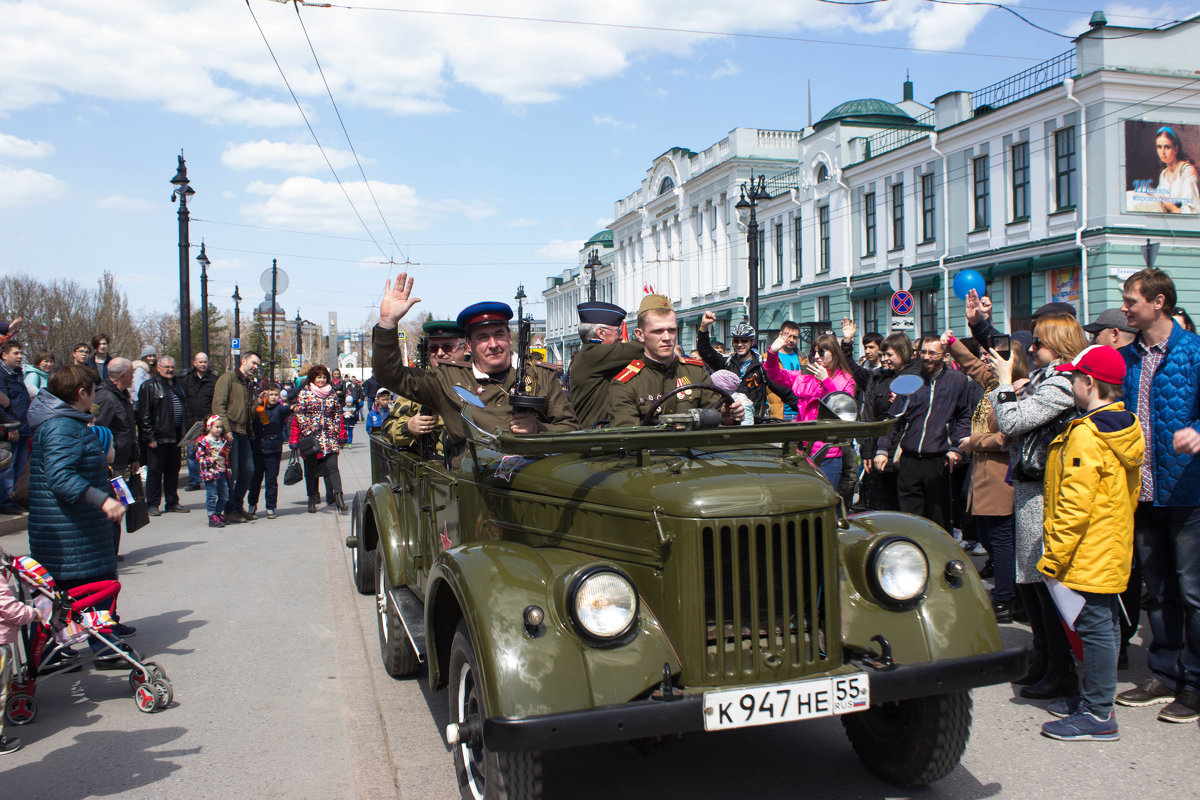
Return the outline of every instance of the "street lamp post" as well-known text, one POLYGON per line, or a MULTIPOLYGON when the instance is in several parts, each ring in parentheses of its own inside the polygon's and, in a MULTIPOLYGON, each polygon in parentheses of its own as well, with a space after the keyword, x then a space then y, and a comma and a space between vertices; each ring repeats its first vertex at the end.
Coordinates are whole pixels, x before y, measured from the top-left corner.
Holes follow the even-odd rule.
POLYGON ((596 269, 602 265, 598 257, 598 251, 594 248, 589 254, 585 267, 589 273, 588 301, 592 302, 596 300, 597 279, 596 278, 596 269))
POLYGON ((302 321, 298 307, 295 320, 296 330, 296 354, 299 358, 302 367, 304 361, 303 354, 302 331, 302 321))
MULTIPOLYGON (((240 303, 243 298, 240 295, 237 284, 235 282, 235 291, 231 298, 235 301, 234 323, 235 327, 234 334, 234 339, 240 339, 240 303)), ((239 351, 234 360, 234 368, 240 366, 240 346, 239 351)))
POLYGON ((169 181, 176 187, 171 196, 172 203, 178 198, 179 203, 178 218, 178 230, 180 296, 181 358, 184 365, 190 364, 191 358, 190 324, 189 227, 190 216, 187 206, 187 199, 195 193, 188 182, 185 160, 182 151, 178 158, 177 174, 169 181))
POLYGON ((740 217, 747 219, 748 259, 749 283, 747 297, 750 322, 757 332, 759 326, 758 296, 760 259, 759 246, 759 226, 756 216, 756 206, 758 201, 771 198, 765 189, 765 176, 759 175, 756 180, 752 172, 749 182, 741 185, 741 196, 735 207, 740 217))
POLYGON ((270 378, 273 382, 275 378, 276 344, 276 319, 277 285, 278 276, 277 259, 273 259, 271 273, 271 320, 270 335, 271 339, 270 348, 270 378))
POLYGON ((208 315, 207 310, 208 303, 207 280, 207 268, 211 263, 206 254, 203 238, 201 248, 197 260, 201 268, 202 326, 201 333, 203 352, 211 355, 210 349, 208 315))

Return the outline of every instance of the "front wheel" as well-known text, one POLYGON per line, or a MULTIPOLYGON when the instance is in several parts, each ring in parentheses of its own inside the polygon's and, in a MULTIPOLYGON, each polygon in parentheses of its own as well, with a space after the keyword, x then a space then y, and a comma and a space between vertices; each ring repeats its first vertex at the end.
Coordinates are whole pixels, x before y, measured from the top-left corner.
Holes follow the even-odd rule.
POLYGON ((957 766, 964 752, 970 732, 972 703, 969 692, 963 692, 917 698, 880 705, 865 712, 849 714, 842 717, 843 726, 856 753, 871 772, 895 786, 902 788, 925 786, 946 776, 957 766))
POLYGON ((376 580, 377 626, 382 660, 386 670, 391 677, 405 677, 416 673, 420 666, 420 660, 410 641, 393 602, 389 596, 392 585, 387 575, 385 561, 382 554, 375 551, 376 555, 376 580))
POLYGON ((488 749, 483 739, 483 723, 486 716, 482 690, 478 681, 478 667, 470 637, 465 622, 460 621, 453 640, 449 663, 449 717, 459 727, 459 741, 454 748, 454 760, 461 796, 465 800, 539 800, 542 796, 542 757, 540 752, 496 752, 488 749))

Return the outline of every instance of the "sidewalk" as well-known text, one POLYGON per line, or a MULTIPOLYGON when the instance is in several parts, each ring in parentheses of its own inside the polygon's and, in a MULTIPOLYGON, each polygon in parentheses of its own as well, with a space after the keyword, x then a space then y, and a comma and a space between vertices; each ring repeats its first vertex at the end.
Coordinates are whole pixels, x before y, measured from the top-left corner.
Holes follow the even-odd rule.
MULTIPOLYGON (((371 728, 373 695, 365 699, 347 674, 364 661, 361 631, 353 624, 354 606, 343 553, 351 519, 323 506, 318 514, 307 514, 303 483, 280 487, 279 517, 217 529, 207 528, 203 492, 181 492, 181 503, 193 512, 151 518, 151 525, 122 539, 120 616, 139 629, 129 644, 167 670, 176 694, 172 707, 154 714, 139 713, 131 698, 127 670, 53 676, 38 685, 39 714, 30 725, 5 729, 25 742, 23 750, 0 759, 0 781, 8 798, 69 800, 96 796, 130 798, 322 798, 391 797, 395 790, 386 757, 367 749, 366 761, 359 742, 384 742, 376 708, 371 728)), ((369 479, 368 447, 360 446, 347 452, 340 465, 347 498, 369 479)), ((0 547, 19 555, 29 552, 24 530, 0 536, 0 547)))

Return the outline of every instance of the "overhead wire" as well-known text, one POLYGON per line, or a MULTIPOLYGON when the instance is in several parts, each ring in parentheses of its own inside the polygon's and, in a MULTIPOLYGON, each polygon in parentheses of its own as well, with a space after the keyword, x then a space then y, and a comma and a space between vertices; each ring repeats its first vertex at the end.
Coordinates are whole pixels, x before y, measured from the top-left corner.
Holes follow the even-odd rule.
POLYGON ((325 87, 331 104, 334 110, 350 150, 372 201, 393 245, 407 263, 408 258, 396 241, 394 236, 367 177, 346 126, 310 37, 300 11, 300 2, 293 3, 298 21, 325 87))
POLYGON ((249 0, 245 0, 246 6, 288 90, 307 127, 332 174, 345 197, 367 234, 385 259, 391 260, 373 234, 355 205, 333 166, 289 81, 283 68, 275 54, 264 31, 255 14, 249 0))

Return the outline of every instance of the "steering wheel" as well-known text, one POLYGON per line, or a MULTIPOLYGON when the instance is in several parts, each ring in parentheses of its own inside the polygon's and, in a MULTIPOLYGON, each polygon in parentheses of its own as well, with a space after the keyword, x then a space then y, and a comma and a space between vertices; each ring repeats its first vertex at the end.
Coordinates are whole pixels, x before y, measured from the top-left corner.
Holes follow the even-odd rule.
POLYGON ((706 389, 720 394, 730 406, 736 402, 730 393, 710 383, 706 382, 697 384, 685 384, 668 391, 653 404, 644 414, 642 420, 642 425, 648 426, 653 424, 653 419, 656 413, 666 400, 676 394, 691 389, 706 389))

